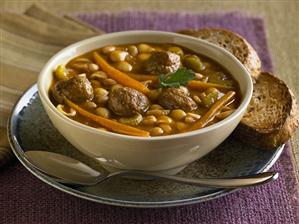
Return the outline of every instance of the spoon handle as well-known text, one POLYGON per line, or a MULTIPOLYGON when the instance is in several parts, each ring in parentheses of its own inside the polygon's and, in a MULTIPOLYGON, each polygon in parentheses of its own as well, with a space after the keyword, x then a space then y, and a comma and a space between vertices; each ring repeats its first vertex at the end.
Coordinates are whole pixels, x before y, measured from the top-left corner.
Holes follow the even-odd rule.
POLYGON ((238 177, 224 178, 188 178, 177 176, 168 175, 159 173, 148 172, 136 171, 119 171, 121 172, 111 173, 111 176, 126 176, 149 177, 154 177, 162 179, 170 180, 175 182, 187 184, 192 185, 208 187, 227 188, 236 188, 253 186, 262 184, 278 178, 278 172, 267 172, 250 175, 238 177))

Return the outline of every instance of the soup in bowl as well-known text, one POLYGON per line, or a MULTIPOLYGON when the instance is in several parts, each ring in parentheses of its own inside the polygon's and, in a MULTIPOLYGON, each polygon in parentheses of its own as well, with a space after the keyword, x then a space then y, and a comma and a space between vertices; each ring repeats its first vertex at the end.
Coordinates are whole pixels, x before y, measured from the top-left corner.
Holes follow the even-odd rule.
POLYGON ((40 74, 38 84, 40 96, 44 107, 54 125, 67 140, 82 152, 97 159, 107 170, 122 169, 130 169, 165 172, 174 174, 182 169, 191 162, 198 159, 212 150, 222 142, 236 127, 243 115, 250 100, 252 92, 252 84, 249 73, 236 58, 226 51, 212 44, 190 37, 178 34, 155 31, 128 31, 99 36, 76 43, 64 49, 51 58, 40 74))

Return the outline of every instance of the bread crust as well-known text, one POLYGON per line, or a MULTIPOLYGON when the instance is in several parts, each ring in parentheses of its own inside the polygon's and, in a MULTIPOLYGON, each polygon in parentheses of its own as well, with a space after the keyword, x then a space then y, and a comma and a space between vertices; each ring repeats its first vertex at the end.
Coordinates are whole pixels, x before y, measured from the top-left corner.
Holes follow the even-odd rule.
POLYGON ((206 40, 219 46, 224 48, 233 54, 249 71, 254 81, 254 93, 250 104, 242 120, 234 132, 234 136, 243 141, 257 147, 264 149, 274 149, 288 140, 299 125, 299 108, 292 92, 284 82, 271 74, 267 72, 261 72, 261 61, 258 55, 251 45, 240 35, 225 29, 211 28, 205 28, 201 29, 190 29, 178 31, 179 33, 195 37, 206 40))
POLYGON ((219 46, 224 48, 234 55, 247 69, 251 73, 252 78, 257 79, 260 73, 261 69, 261 61, 257 53, 251 45, 247 42, 245 38, 236 33, 232 32, 228 30, 216 28, 205 28, 201 29, 190 29, 182 30, 178 31, 178 33, 196 37, 201 39, 206 40, 219 46))
POLYGON ((249 71, 254 82, 254 91, 253 96, 245 114, 240 123, 234 132, 234 136, 246 143, 262 149, 274 149, 289 140, 299 125, 299 108, 292 92, 284 82, 268 72, 261 72, 261 61, 258 55, 251 45, 240 35, 225 29, 211 28, 204 28, 202 29, 190 29, 178 31, 178 33, 188 35, 208 41, 226 49, 236 57, 247 69, 249 71))
MULTIPOLYGON (((295 98, 292 92, 284 82, 268 72, 262 72, 254 86, 255 92, 259 92, 259 95, 254 93, 253 97, 246 113, 234 133, 235 136, 241 140, 263 149, 274 149, 289 140, 299 125, 299 109, 295 98), (273 88, 274 86, 279 89, 278 93, 283 93, 284 102, 280 102, 283 109, 283 111, 279 111, 277 107, 276 111, 268 111, 268 113, 264 114, 265 118, 271 120, 271 116, 276 120, 269 123, 261 121, 257 124, 253 122, 254 116, 256 119, 258 111, 250 111, 252 107, 256 107, 257 103, 253 101, 259 97, 263 97, 265 90, 262 88, 273 88), (264 83, 260 84, 260 80, 264 80, 264 83)), ((269 90, 273 92, 273 96, 265 96, 268 102, 261 106, 266 108, 272 106, 272 102, 270 98, 279 99, 281 96, 274 95, 276 90, 269 90)))

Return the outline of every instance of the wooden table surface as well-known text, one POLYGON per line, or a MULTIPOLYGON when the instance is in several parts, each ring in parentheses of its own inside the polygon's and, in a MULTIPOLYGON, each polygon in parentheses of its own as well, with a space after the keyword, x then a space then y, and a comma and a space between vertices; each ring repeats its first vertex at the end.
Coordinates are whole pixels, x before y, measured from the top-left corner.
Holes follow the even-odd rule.
MULTIPOLYGON (((112 0, 108 1, 82 0, 41 0, 37 1, 27 0, 0 0, 0 10, 18 12, 22 12, 33 3, 38 3, 55 13, 77 12, 114 11, 133 9, 148 10, 177 11, 177 10, 194 12, 231 11, 237 10, 242 11, 250 15, 257 15, 264 18, 266 25, 268 42, 272 57, 276 75, 285 81, 293 91, 298 100, 299 98, 299 16, 299 1, 295 0, 278 0, 260 1, 252 0, 248 1, 244 0, 212 1, 199 0, 195 1, 179 1, 131 0, 112 0)), ((299 180, 299 130, 291 140, 293 152, 293 156, 296 166, 297 180, 299 180)))

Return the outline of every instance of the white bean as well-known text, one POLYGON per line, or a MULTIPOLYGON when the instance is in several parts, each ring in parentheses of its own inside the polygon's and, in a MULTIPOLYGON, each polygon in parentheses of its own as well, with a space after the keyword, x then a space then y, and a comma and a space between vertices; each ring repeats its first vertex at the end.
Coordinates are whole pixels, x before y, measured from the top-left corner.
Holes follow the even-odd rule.
POLYGON ((171 117, 176 120, 180 120, 184 118, 186 115, 185 111, 184 111, 180 109, 174 109, 176 110, 172 110, 170 114, 171 117))
POLYGON ((100 87, 98 88, 97 88, 94 90, 95 100, 96 103, 101 104, 105 103, 108 99, 108 96, 109 92, 105 89, 100 87))
POLYGON ((157 122, 157 118, 153 115, 149 115, 149 116, 144 117, 142 121, 142 123, 143 125, 152 126, 157 122))
POLYGON ((170 125, 166 124, 159 124, 159 127, 163 129, 164 133, 170 133, 172 131, 172 127, 170 125))
POLYGON ((95 109, 95 112, 96 114, 105 118, 109 118, 110 116, 110 112, 107 108, 103 107, 99 107, 95 109))
POLYGON ((193 123, 197 120, 196 119, 188 115, 188 116, 185 117, 185 122, 191 124, 189 123, 193 123))
POLYGON ((204 77, 205 76, 200 73, 195 73, 195 75, 194 79, 196 80, 200 80, 204 78, 204 77))
POLYGON ((170 117, 163 115, 159 117, 158 118, 157 123, 162 124, 160 123, 167 124, 171 124, 172 123, 172 119, 170 117))
POLYGON ((110 90, 111 92, 117 89, 122 87, 123 86, 119 84, 116 84, 112 85, 112 86, 110 90))
POLYGON ((118 83, 113 79, 107 78, 109 79, 106 79, 102 80, 102 84, 105 86, 110 87, 108 86, 112 86, 118 83))
POLYGON ((103 104, 107 102, 109 98, 108 96, 95 96, 95 99, 94 99, 97 104, 103 104))
POLYGON ((147 44, 139 44, 138 47, 138 51, 141 53, 148 53, 153 51, 154 49, 152 47, 147 44))
POLYGON ((128 52, 117 50, 114 51, 110 53, 110 57, 111 61, 116 62, 124 61, 126 58, 128 54, 128 52))
POLYGON ((74 62, 83 63, 90 63, 91 61, 87 58, 78 58, 74 60, 76 61, 74 62))
POLYGON ((106 79, 107 78, 107 74, 103 71, 97 71, 93 73, 92 73, 90 77, 90 79, 106 79))
POLYGON ((182 131, 186 129, 187 128, 187 124, 186 124, 183 122, 178 122, 177 121, 176 126, 179 131, 182 131))
POLYGON ((132 65, 125 61, 120 61, 122 62, 118 62, 116 65, 116 68, 121 71, 125 72, 129 72, 133 69, 132 65))
POLYGON ((103 48, 102 47, 102 52, 105 54, 112 53, 110 52, 115 51, 116 47, 114 46, 107 46, 103 48))
POLYGON ((97 87, 94 91, 94 94, 98 96, 107 96, 109 92, 105 89, 100 87, 98 89, 97 87))
POLYGON ((167 110, 153 109, 155 110, 148 110, 146 114, 149 115, 160 116, 165 115, 169 115, 167 114, 171 111, 167 110))
POLYGON ((97 64, 91 63, 89 64, 88 65, 88 70, 91 72, 97 71, 99 68, 99 66, 97 64))
POLYGON ((163 110, 164 109, 161 105, 157 104, 152 104, 150 107, 151 110, 158 109, 163 110))
POLYGON ((158 127, 155 127, 151 129, 150 134, 153 136, 158 136, 163 134, 164 132, 162 128, 158 127))
POLYGON ((187 116, 189 116, 197 120, 200 119, 201 115, 194 113, 187 113, 187 116))
POLYGON ((193 98, 196 103, 199 104, 202 102, 200 98, 198 97, 200 96, 194 95, 193 98))
POLYGON ((72 67, 79 70, 84 71, 85 71, 85 72, 89 70, 89 63, 75 63, 71 65, 73 66, 72 67))
POLYGON ((138 48, 134 45, 132 45, 128 47, 128 51, 130 55, 135 56, 138 54, 138 48))
POLYGON ((96 103, 92 102, 85 102, 81 105, 85 108, 91 110, 96 108, 97 107, 96 103))

